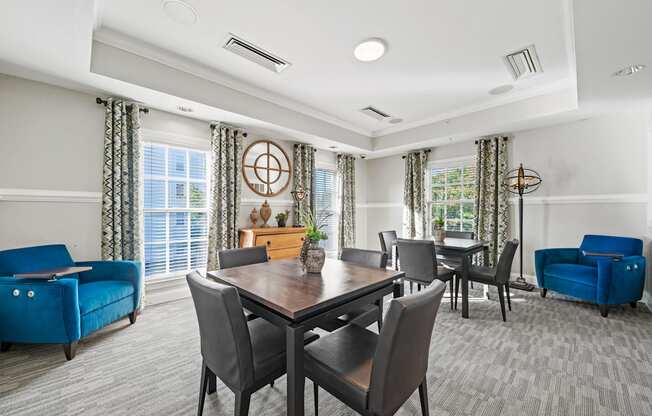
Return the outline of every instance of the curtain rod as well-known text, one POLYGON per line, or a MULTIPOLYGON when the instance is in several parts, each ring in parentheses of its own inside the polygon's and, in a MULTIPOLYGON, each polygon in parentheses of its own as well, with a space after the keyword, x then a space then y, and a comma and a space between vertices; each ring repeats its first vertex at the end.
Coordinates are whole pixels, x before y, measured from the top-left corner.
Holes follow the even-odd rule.
MULTIPOLYGON (((209 127, 214 128, 220 125, 232 128, 233 129, 242 131, 242 129, 234 126, 231 126, 225 123, 221 123, 211 123, 209 127)), ((243 131, 242 134, 244 138, 248 137, 248 133, 243 131)))
MULTIPOLYGON (((492 138, 482 138, 484 139, 475 140, 475 142, 473 143, 477 144, 482 140, 489 140, 494 139, 492 138)), ((505 136, 500 137, 499 135, 493 138, 502 138, 505 142, 506 141, 510 138, 509 137, 505 136)))
MULTIPOLYGON (((101 104, 105 106, 108 104, 108 101, 99 97, 96 98, 96 103, 99 104, 101 104)), ((141 107, 140 109, 139 107, 139 111, 144 113, 147 114, 149 113, 149 109, 145 107, 141 107)), ((127 107, 131 107, 131 105, 127 105, 127 107)))
MULTIPOLYGON (((431 149, 425 149, 427 150, 422 150, 426 153, 429 153, 433 150, 431 149)), ((408 156, 406 155, 404 155, 400 158, 404 159, 408 156)), ((418 152, 413 152, 416 153, 418 152)))

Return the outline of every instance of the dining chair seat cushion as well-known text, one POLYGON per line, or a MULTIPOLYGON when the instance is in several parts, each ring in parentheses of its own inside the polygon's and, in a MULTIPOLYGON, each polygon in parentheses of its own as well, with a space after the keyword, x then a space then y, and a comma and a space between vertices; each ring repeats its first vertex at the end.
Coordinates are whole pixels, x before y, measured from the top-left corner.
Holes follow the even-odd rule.
POLYGON ((371 378, 372 364, 378 341, 378 335, 370 331, 355 325, 348 325, 336 331, 326 335, 306 347, 304 363, 305 370, 308 377, 327 390, 340 392, 355 409, 365 409, 367 405, 367 399, 371 378))
MULTIPOLYGON (((256 380, 263 379, 268 375, 286 367, 286 336, 285 331, 263 319, 256 319, 248 322, 254 365, 254 376, 256 380)), ((313 332, 309 331, 304 334, 304 343, 307 344, 316 340, 320 337, 313 332)))
POLYGON ((478 282, 483 283, 487 283, 491 284, 496 282, 496 269, 491 267, 481 266, 471 266, 469 270, 469 280, 478 282))
POLYGON ((447 281, 451 279, 455 275, 455 271, 443 266, 437 266, 437 280, 443 281, 447 281))

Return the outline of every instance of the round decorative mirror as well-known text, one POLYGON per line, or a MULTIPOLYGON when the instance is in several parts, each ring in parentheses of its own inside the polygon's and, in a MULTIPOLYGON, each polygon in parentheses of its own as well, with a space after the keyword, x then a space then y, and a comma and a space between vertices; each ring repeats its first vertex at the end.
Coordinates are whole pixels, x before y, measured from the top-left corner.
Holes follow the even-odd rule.
POLYGON ((243 155, 242 172, 246 183, 251 190, 259 195, 269 197, 277 195, 285 189, 289 184, 291 173, 291 167, 289 159, 285 151, 278 145, 271 141, 265 140, 261 140, 253 143, 248 146, 243 155))

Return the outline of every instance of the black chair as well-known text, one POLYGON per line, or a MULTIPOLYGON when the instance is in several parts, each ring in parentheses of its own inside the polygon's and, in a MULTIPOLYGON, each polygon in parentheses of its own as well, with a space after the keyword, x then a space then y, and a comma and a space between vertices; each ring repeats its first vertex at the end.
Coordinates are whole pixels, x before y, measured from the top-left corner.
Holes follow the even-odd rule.
POLYGON ((315 416, 318 416, 318 386, 322 387, 331 394, 362 415, 393 415, 409 398, 418 387, 422 414, 427 416, 429 412, 426 377, 431 337, 435 320, 444 292, 445 284, 436 282, 424 291, 392 300, 380 335, 354 325, 349 325, 325 336, 305 348, 304 365, 306 376, 314 382, 315 416))
POLYGON ((387 259, 391 266, 393 262, 393 247, 398 238, 397 232, 392 230, 393 231, 385 231, 379 232, 379 237, 381 250, 387 254, 387 259))
MULTIPOLYGON (((267 262, 268 258, 266 246, 254 246, 256 247, 238 248, 218 251, 218 260, 220 269, 225 269, 247 265, 267 262)), ((255 319, 257 316, 251 312, 245 309, 244 312, 247 320, 255 319)))
MULTIPOLYGON (((245 320, 238 292, 235 288, 217 283, 202 277, 194 271, 186 277, 193 299, 198 319, 201 342, 201 352, 203 360, 197 416, 202 416, 205 394, 216 392, 216 380, 217 376, 235 394, 235 416, 244 416, 248 414, 251 394, 285 374, 286 368, 286 356, 285 352, 286 338, 283 330, 262 319, 257 319, 249 322, 245 320)), ((319 337, 310 331, 305 334, 306 344, 315 340, 319 337)))
POLYGON ((401 260, 400 269, 405 273, 404 280, 410 282, 410 287, 412 292, 412 283, 416 283, 419 291, 422 285, 427 286, 436 279, 445 282, 450 282, 450 292, 451 310, 453 307, 453 279, 455 271, 437 264, 436 248, 433 240, 421 240, 399 239, 397 241, 398 250, 401 260))
MULTIPOLYGON (((507 241, 499 259, 497 267, 492 268, 481 266, 471 266, 469 270, 469 280, 497 287, 503 321, 506 321, 506 316, 504 300, 505 293, 506 294, 509 311, 511 311, 511 303, 509 285, 512 264, 519 241, 515 239, 511 241, 507 241)), ((457 304, 457 300, 459 289, 459 277, 455 285, 455 304, 457 304)))
MULTIPOLYGON (((365 305, 355 310, 337 318, 326 322, 320 323, 319 327, 328 331, 333 331, 342 327, 348 324, 354 324, 365 328, 377 321, 379 330, 381 329, 383 316, 383 304, 381 298, 373 304, 365 305)), ((385 269, 387 264, 387 256, 385 252, 350 248, 343 248, 340 256, 340 260, 357 264, 362 266, 385 269)))
MULTIPOLYGON (((438 255, 438 260, 440 264, 457 271, 460 272, 462 264, 460 257, 453 257, 442 255, 438 255)), ((471 231, 446 231, 446 237, 448 238, 471 239, 475 239, 475 233, 471 231)), ((473 288, 473 283, 471 283, 471 288, 473 288)))

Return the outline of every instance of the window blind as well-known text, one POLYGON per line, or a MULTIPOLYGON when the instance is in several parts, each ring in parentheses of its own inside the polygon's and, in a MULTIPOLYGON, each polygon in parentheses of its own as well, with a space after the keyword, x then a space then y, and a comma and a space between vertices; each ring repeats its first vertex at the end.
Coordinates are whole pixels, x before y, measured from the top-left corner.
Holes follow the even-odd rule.
POLYGON ((145 277, 163 277, 167 275, 184 273, 194 269, 201 269, 205 267, 207 255, 208 201, 208 153, 204 152, 152 143, 145 143, 144 148, 143 166, 144 184, 143 207, 144 215, 145 277))
POLYGON ((335 170, 317 168, 313 177, 313 188, 315 208, 315 212, 318 219, 322 219, 331 214, 327 220, 324 230, 328 235, 328 240, 321 242, 322 246, 327 251, 333 253, 337 251, 338 216, 337 213, 337 193, 336 174, 335 170))

